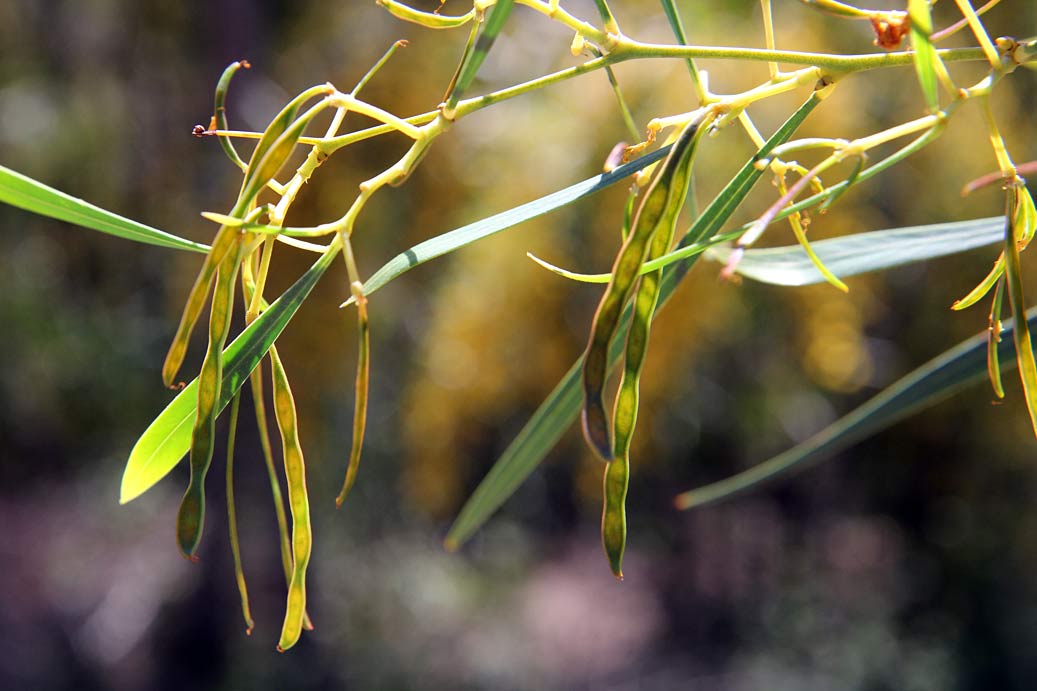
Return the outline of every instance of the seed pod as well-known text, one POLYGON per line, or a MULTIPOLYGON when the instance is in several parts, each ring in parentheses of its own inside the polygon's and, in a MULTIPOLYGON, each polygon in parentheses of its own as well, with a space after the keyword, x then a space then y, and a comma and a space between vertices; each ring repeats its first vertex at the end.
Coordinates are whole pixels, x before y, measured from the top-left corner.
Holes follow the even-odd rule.
POLYGON ((358 311, 358 357, 355 387, 355 399, 353 433, 350 457, 343 486, 336 500, 336 506, 341 507, 356 480, 363 443, 366 424, 370 366, 370 346, 369 323, 367 311, 367 301, 363 294, 361 285, 357 283, 352 287, 358 311))
MULTIPOLYGON (((602 542, 613 573, 617 578, 622 579, 622 558, 625 550, 626 532, 625 501, 629 482, 630 462, 630 446, 637 419, 639 400, 639 382, 647 351, 650 331, 660 292, 662 273, 661 269, 643 275, 637 285, 631 322, 627 337, 623 373, 613 412, 613 448, 615 456, 605 469, 602 529, 602 542)), ((660 224, 651 240, 646 259, 651 260, 664 255, 673 243, 677 218, 686 199, 694 154, 703 129, 699 128, 693 135, 687 156, 681 158, 681 164, 675 168, 670 183, 674 193, 670 200, 664 223, 660 224)))
POLYGON ((209 345, 198 379, 198 401, 190 454, 190 482, 181 503, 177 519, 177 541, 183 556, 193 560, 202 535, 205 508, 204 481, 212 459, 215 422, 222 381, 222 356, 232 317, 234 292, 242 249, 241 234, 233 233, 233 248, 228 251, 218 270, 211 308, 209 345))
MULTIPOLYGON (((225 100, 230 81, 239 68, 249 69, 251 66, 247 60, 241 60, 232 63, 226 67, 217 84, 214 96, 214 111, 213 120, 217 130, 229 130, 226 114, 225 100)), ((229 137, 218 134, 218 140, 225 153, 232 162, 244 171, 247 165, 240 157, 229 137)))
POLYGON ((275 415, 281 435, 288 494, 292 518, 292 550, 293 566, 288 591, 285 617, 277 650, 282 652, 294 646, 300 637, 306 610, 306 592, 305 579, 312 546, 312 540, 304 459, 299 440, 295 403, 283 365, 276 351, 271 350, 271 359, 275 415))
POLYGON ((583 432, 589 444, 603 460, 608 461, 613 457, 605 411, 602 398, 608 367, 608 347, 615 333, 621 313, 631 294, 650 242, 657 230, 673 224, 686 195, 686 179, 681 186, 683 190, 677 190, 673 180, 679 169, 686 168, 697 140, 696 134, 709 111, 703 110, 687 124, 681 132, 656 177, 649 187, 637 211, 632 228, 618 254, 612 270, 612 277, 596 311, 584 360, 583 371, 584 406, 582 413, 583 432))
POLYGON ((238 534, 236 504, 234 490, 234 451, 240 400, 240 393, 234 396, 231 407, 227 448, 226 473, 226 495, 228 519, 228 530, 233 562, 242 610, 242 614, 246 624, 246 635, 250 635, 255 625, 251 613, 246 581, 242 563, 238 534))
MULTIPOLYGON (((261 367, 257 367, 251 374, 252 393, 257 424, 260 434, 260 441, 271 490, 276 519, 278 526, 280 551, 286 587, 291 585, 292 571, 292 561, 290 539, 284 502, 278 473, 274 465, 273 454, 269 437, 261 367)), ((308 615, 304 613, 303 628, 307 630, 314 630, 308 615)), ((271 346, 270 352, 276 354, 276 346, 271 346)))

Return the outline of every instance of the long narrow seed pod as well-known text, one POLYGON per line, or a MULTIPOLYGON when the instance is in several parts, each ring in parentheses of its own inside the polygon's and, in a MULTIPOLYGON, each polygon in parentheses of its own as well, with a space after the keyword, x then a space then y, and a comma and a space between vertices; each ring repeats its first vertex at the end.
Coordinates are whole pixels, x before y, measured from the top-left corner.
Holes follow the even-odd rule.
POLYGON ((227 447, 226 476, 226 492, 229 538, 237 583, 242 610, 242 614, 246 624, 246 634, 250 635, 255 624, 251 615, 247 586, 243 570, 238 533, 233 475, 236 432, 240 402, 240 392, 233 397, 230 414, 227 447))
POLYGON ((1003 399, 1005 395, 1002 383, 998 351, 998 345, 1001 341, 1002 324, 1001 319, 1004 288, 1005 282, 1003 278, 997 284, 992 302, 988 328, 988 373, 992 387, 997 398, 1003 399))
POLYGON ((603 482, 604 503, 601 526, 602 543, 613 575, 619 580, 623 580, 622 561, 625 550, 627 530, 625 503, 629 482, 629 456, 625 455, 616 457, 605 466, 603 482))
MULTIPOLYGON (((616 400, 613 417, 613 447, 615 456, 605 469, 603 488, 602 543, 612 571, 618 579, 622 579, 622 560, 625 549, 627 531, 625 505, 630 469, 630 446, 637 419, 639 400, 639 381, 646 357, 651 326, 659 297, 662 273, 660 269, 641 276, 633 303, 633 315, 627 336, 623 374, 616 400)), ((686 155, 681 157, 673 172, 670 183, 674 193, 670 198, 661 223, 651 240, 647 255, 648 260, 660 257, 668 251, 673 243, 677 219, 686 200, 694 155, 703 130, 701 126, 694 131, 686 155)))
POLYGON ((336 500, 336 506, 340 508, 356 480, 363 443, 367 415, 370 363, 370 345, 369 322, 367 311, 367 302, 360 290, 353 290, 356 298, 358 327, 358 356, 355 389, 355 399, 353 433, 350 456, 343 486, 336 500))
POLYGON ((215 421, 222 379, 222 353, 229 331, 233 309, 234 290, 241 256, 241 236, 235 232, 234 249, 230 250, 218 269, 211 310, 209 346, 198 379, 198 401, 190 454, 190 482, 181 503, 177 519, 177 541, 183 556, 193 560, 202 535, 205 508, 204 481, 212 458, 215 421))
MULTIPOLYGON (((214 112, 213 119, 216 130, 223 131, 229 130, 225 104, 226 94, 231 80, 240 67, 248 70, 251 66, 247 60, 241 60, 232 63, 226 67, 217 84, 214 96, 214 112)), ((248 166, 237 152, 230 138, 224 135, 217 135, 218 140, 225 153, 234 164, 244 171, 248 166)))
POLYGON ((312 548, 312 540, 304 459, 299 439, 295 403, 282 362, 276 352, 271 350, 271 361, 275 415, 281 435, 289 501, 292 517, 292 546, 293 568, 288 590, 285 618, 277 650, 282 652, 294 646, 300 637, 306 610, 306 572, 312 548))
POLYGON ((608 367, 608 347, 615 333, 621 313, 631 294, 650 241, 656 230, 669 222, 673 199, 686 193, 686 189, 678 190, 671 184, 674 176, 690 156, 696 133, 709 111, 703 109, 682 130, 654 180, 649 187, 637 211, 632 228, 618 254, 612 270, 612 277, 596 311, 582 369, 584 404, 581 420, 585 437, 592 448, 606 462, 613 457, 603 399, 603 393, 608 367))
MULTIPOLYGON (((290 585, 292 573, 292 560, 290 538, 286 513, 279 475, 275 465, 268 427, 262 373, 262 368, 258 367, 251 373, 251 382, 255 416, 259 431, 261 447, 270 485, 278 530, 280 551, 286 587, 290 585)), ((314 628, 307 613, 304 615, 303 628, 310 631, 314 628)), ((271 346, 271 352, 276 352, 276 346, 271 346)))

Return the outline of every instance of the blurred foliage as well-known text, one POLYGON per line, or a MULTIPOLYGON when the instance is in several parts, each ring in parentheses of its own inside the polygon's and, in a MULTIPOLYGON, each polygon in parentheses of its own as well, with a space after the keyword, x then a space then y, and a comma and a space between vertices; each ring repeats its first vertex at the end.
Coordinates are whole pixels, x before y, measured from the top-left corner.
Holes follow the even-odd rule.
MULTIPOLYGON (((5 326, 0 374, 0 555, 0 688, 414 688, 461 687, 792 689, 1028 688, 1037 664, 1037 609, 1033 442, 1016 378, 1007 378, 1008 404, 991 407, 989 389, 976 388, 785 484, 725 506, 679 515, 668 507, 675 491, 720 478, 799 441, 904 372, 987 325, 982 308, 954 315, 947 308, 988 270, 995 249, 849 280, 849 296, 823 286, 795 289, 717 284, 714 267, 700 266, 661 316, 646 373, 630 500, 631 534, 626 583, 618 585, 601 565, 597 540, 600 474, 574 430, 469 549, 457 557, 441 553, 439 539, 461 502, 580 350, 600 287, 570 284, 525 260, 526 250, 577 270, 604 271, 618 246, 623 190, 618 187, 412 272, 372 298, 373 372, 367 456, 352 502, 336 514, 332 507, 349 445, 354 326, 336 307, 346 293, 345 273, 333 268, 279 344, 293 378, 310 472, 317 542, 311 587, 317 630, 290 656, 275 656, 269 644, 284 605, 272 510, 253 427, 243 422, 238 457, 241 531, 259 636, 242 636, 224 533, 214 520, 196 567, 179 559, 169 531, 184 478, 180 473, 134 505, 117 507, 118 477, 129 447, 166 399, 158 369, 199 258, 125 243, 1 207, 0 320, 5 326)), ((215 143, 190 137, 191 126, 208 118, 212 86, 226 62, 247 56, 255 66, 230 89, 230 122, 260 129, 288 95, 325 80, 347 89, 394 39, 412 41, 366 89, 370 102, 417 113, 439 102, 465 37, 401 24, 370 3, 7 0, 0 10, 0 162, 114 211, 201 241, 213 231, 197 212, 222 207, 238 182, 215 143)), ((423 239, 594 174, 624 129, 606 80, 598 73, 468 117, 438 144, 407 185, 371 201, 355 238, 362 274, 423 239)), ((829 214, 813 218, 811 237, 999 213, 1001 200, 992 190, 961 198, 961 184, 996 167, 987 148, 971 144, 979 115, 964 111, 932 147, 844 197, 829 214)), ((808 122, 802 136, 867 134, 925 108, 911 69, 852 77, 808 122)), ((519 7, 475 85, 486 91, 571 64, 566 33, 519 7)), ((401 154, 400 141, 378 139, 334 158, 300 197, 288 222, 303 225, 341 215, 355 185, 401 154)), ((638 123, 694 104, 685 69, 678 61, 621 64, 616 71, 638 123)), ((806 50, 870 51, 870 28, 776 2, 778 46, 806 50)), ((682 4, 692 42, 762 46, 758 5, 745 2, 682 4)), ((1007 141, 1028 160, 1037 90, 1029 72, 997 92, 995 108, 1007 141)), ((705 142, 698 166, 697 200, 708 201, 751 150, 735 128, 705 142)), ((615 0, 613 9, 628 34, 666 41, 669 29, 653 1, 615 0)), ((1037 23, 1034 3, 1007 1, 987 18, 993 35, 1031 32, 1037 23)), ((767 68, 702 61, 717 91, 735 91, 761 79, 767 68)), ((769 132, 796 98, 764 103, 753 116, 769 132)), ((271 292, 280 292, 311 260, 282 261, 271 292)), ((761 184, 749 209, 761 211, 776 192, 761 184)), ((933 8, 937 27, 955 15, 952 2, 933 8)), ((590 1, 565 3, 580 15, 595 15, 590 1)), ((769 240, 788 245, 792 234, 776 225, 769 240)))

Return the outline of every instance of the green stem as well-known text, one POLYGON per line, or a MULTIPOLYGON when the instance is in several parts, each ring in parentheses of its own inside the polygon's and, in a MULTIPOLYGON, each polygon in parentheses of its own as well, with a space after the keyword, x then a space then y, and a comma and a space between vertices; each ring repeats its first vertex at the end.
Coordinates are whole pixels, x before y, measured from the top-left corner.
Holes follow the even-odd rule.
MULTIPOLYGON (((912 51, 850 55, 841 55, 821 53, 729 47, 678 46, 674 45, 643 43, 624 37, 608 57, 620 61, 644 58, 708 58, 798 64, 819 67, 835 73, 848 73, 881 68, 912 65, 914 60, 912 51)), ((985 56, 981 47, 936 50, 937 54, 945 61, 984 60, 985 56)))

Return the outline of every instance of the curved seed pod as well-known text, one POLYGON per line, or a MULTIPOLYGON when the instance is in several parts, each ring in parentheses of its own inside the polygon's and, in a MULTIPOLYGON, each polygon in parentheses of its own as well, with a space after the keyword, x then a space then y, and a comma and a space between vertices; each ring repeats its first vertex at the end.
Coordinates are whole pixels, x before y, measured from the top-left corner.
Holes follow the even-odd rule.
POLYGON ((645 195, 637 211, 632 228, 618 254, 612 270, 612 277, 596 311, 586 352, 582 373, 583 377, 584 403, 581 419, 585 437, 590 445, 603 460, 611 460, 612 454, 607 421, 602 398, 608 367, 608 347, 615 333, 621 313, 631 294, 650 241, 657 229, 672 223, 681 207, 674 208, 674 201, 679 197, 682 205, 686 189, 677 190, 673 184, 673 178, 679 169, 686 168, 697 140, 696 133, 710 111, 704 110, 685 126, 645 195))
MULTIPOLYGON (((290 541, 286 512, 279 477, 274 463, 268 428, 261 366, 257 367, 250 376, 256 421, 259 429, 261 447, 271 489, 279 535, 280 551, 286 587, 290 585, 292 574, 292 561, 290 541)), ((308 614, 304 614, 303 629, 314 630, 308 614)), ((276 353, 276 346, 271 346, 270 351, 276 353)))
POLYGON ((344 483, 339 495, 336 499, 336 506, 340 508, 356 480, 365 432, 368 397, 370 362, 370 346, 369 323, 367 311, 367 301, 362 292, 362 288, 358 285, 353 291, 358 309, 358 336, 359 340, 357 370, 355 388, 355 401, 352 446, 344 483))
MULTIPOLYGON (((226 67, 217 84, 214 97, 214 113, 213 118, 216 130, 229 130, 226 114, 225 100, 230 81, 239 68, 249 69, 251 66, 247 60, 241 60, 232 63, 226 67)), ((231 161, 244 171, 247 165, 237 152, 232 143, 230 138, 219 134, 218 139, 225 153, 231 161)))
POLYGON ((190 454, 190 482, 181 503, 177 519, 177 541, 183 556, 193 560, 202 534, 205 507, 204 482, 212 458, 214 429, 222 379, 222 352, 229 330, 233 309, 234 290, 240 261, 242 239, 240 234, 234 233, 234 249, 228 252, 218 270, 211 309, 209 346, 198 379, 198 401, 190 454))
POLYGON ((292 546, 293 568, 288 590, 285 618, 277 650, 282 652, 294 646, 300 637, 306 610, 306 597, 305 580, 312 544, 308 497, 305 475, 305 464, 299 440, 295 404, 283 365, 276 351, 271 350, 271 359, 275 415, 281 435, 289 501, 292 517, 292 546))
POLYGON ((227 448, 226 477, 226 494, 228 518, 228 531, 236 579, 242 610, 242 614, 246 624, 246 634, 250 635, 255 625, 251 614, 246 582, 243 569, 238 535, 236 507, 233 478, 235 441, 240 401, 240 393, 234 395, 231 407, 227 448))
MULTIPOLYGON (((615 456, 606 469, 604 483, 605 490, 602 524, 602 541, 612 572, 618 579, 622 579, 622 559, 625 548, 626 534, 625 502, 629 480, 630 458, 630 446, 637 419, 639 399, 639 382, 647 351, 651 326, 659 299, 662 273, 661 269, 643 275, 637 286, 633 304, 633 315, 627 336, 623 374, 616 400, 613 417, 613 448, 615 456)), ((667 253, 673 243, 678 215, 686 200, 696 146, 703 130, 699 128, 693 136, 688 155, 674 171, 670 183, 675 194, 670 200, 667 212, 651 240, 647 255, 649 261, 667 253)))

